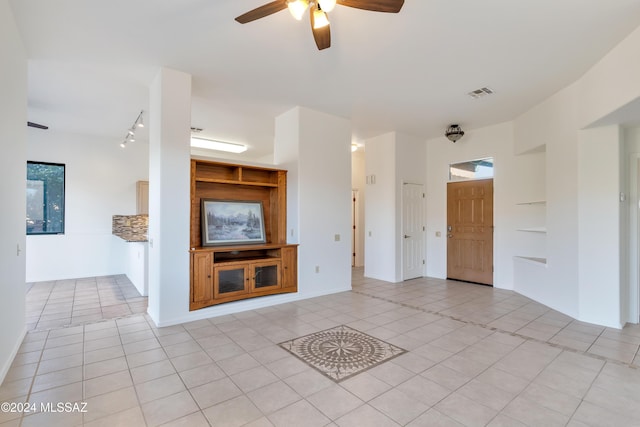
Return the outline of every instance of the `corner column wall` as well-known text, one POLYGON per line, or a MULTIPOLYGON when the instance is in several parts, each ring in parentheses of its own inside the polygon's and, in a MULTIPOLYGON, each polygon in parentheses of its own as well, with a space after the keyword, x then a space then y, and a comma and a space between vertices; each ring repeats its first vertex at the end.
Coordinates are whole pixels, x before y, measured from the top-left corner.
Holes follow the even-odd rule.
POLYGON ((150 92, 149 145, 149 286, 148 313, 157 325, 176 323, 176 319, 183 318, 189 309, 189 234, 190 208, 190 134, 191 112, 191 76, 178 71, 162 68, 152 83, 150 92))

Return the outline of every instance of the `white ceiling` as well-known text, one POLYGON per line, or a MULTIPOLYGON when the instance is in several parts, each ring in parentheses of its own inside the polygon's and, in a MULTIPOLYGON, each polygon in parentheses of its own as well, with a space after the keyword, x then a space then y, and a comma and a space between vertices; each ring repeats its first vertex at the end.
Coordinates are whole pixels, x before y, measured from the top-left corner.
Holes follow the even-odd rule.
POLYGON ((286 10, 241 26, 233 18, 269 0, 9 0, 29 56, 29 120, 49 125, 51 129, 107 137, 118 145, 141 109, 148 109, 148 85, 162 65, 193 75, 192 126, 204 128, 203 136, 250 144, 247 158, 259 158, 273 151, 274 118, 297 104, 352 120, 354 140, 358 141, 390 131, 398 131, 426 138, 442 135, 449 123, 460 123, 465 130, 510 120, 578 78, 640 24, 640 0, 406 0, 400 14, 384 14, 337 6, 330 16, 333 47, 322 51, 316 49, 307 18, 297 23, 286 10), (465 94, 487 85, 496 94, 476 101, 465 94))

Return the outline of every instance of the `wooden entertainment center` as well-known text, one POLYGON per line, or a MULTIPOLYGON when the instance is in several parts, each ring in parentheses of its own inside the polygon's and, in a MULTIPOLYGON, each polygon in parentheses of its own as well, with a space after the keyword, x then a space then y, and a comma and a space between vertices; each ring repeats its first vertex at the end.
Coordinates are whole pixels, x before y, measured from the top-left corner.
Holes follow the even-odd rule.
POLYGON ((297 292, 297 245, 286 244, 286 171, 282 170, 198 160, 191 160, 191 171, 190 272, 191 280, 190 311, 221 303, 267 295, 293 292, 297 292), (204 246, 201 224, 201 203, 202 199, 211 199, 233 201, 261 201, 263 210, 265 243, 216 246, 204 246))

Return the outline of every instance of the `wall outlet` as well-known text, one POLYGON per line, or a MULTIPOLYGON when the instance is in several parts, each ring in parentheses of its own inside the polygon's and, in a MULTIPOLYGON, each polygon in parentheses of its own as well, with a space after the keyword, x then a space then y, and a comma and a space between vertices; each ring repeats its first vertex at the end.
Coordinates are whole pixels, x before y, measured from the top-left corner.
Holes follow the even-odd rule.
POLYGON ((340 234, 335 234, 334 236, 334 240, 337 242, 340 241, 340 234))
POLYGON ((320 266, 315 266, 315 273, 319 273, 320 271, 320 266))
POLYGON ((436 237, 441 237, 441 233, 440 231, 436 231, 435 234, 436 237))
POLYGON ((371 237, 372 237, 372 231, 368 231, 368 236, 371 237))
POLYGON ((295 236, 294 235, 294 230, 292 227, 291 232, 291 237, 295 236))

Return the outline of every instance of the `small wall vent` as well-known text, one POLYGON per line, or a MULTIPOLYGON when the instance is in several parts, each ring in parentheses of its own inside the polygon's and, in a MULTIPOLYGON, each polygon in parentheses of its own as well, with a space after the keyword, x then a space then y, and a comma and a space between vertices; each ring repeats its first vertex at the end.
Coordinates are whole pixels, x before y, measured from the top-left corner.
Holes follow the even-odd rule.
POLYGON ((495 92, 490 88, 486 87, 482 87, 484 88, 477 89, 468 93, 469 96, 476 99, 483 97, 487 95, 493 94, 495 92))

